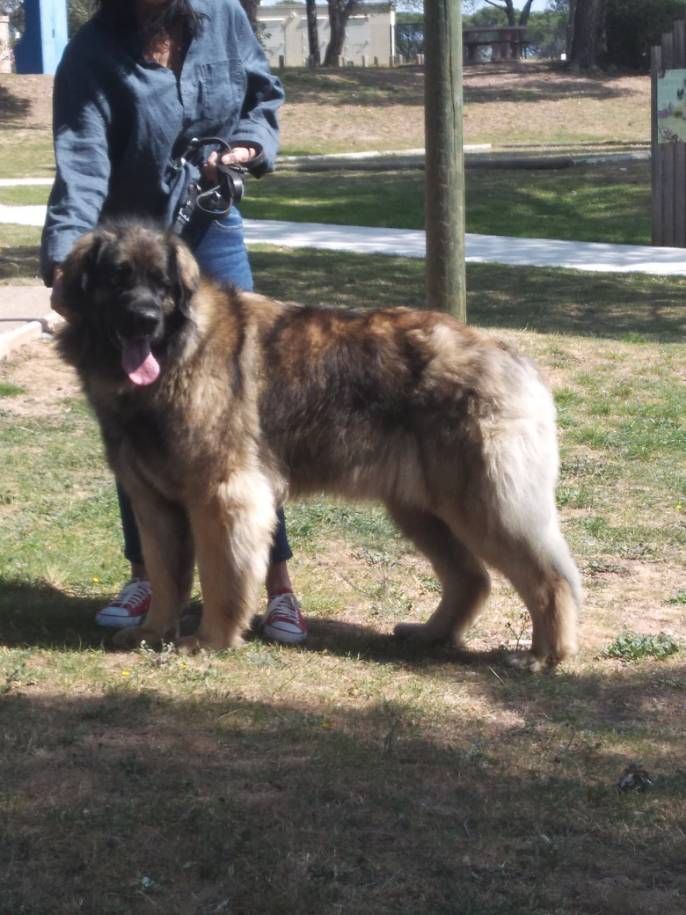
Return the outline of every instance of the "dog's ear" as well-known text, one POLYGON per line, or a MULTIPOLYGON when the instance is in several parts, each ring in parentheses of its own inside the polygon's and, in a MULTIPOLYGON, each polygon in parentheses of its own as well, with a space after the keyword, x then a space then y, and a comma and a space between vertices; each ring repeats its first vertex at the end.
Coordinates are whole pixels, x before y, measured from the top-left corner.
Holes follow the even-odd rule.
POLYGON ((200 285, 200 272, 198 264, 188 246, 175 234, 170 233, 168 237, 169 247, 169 273, 175 285, 175 299, 182 312, 188 317, 190 311, 190 302, 200 285))
POLYGON ((91 291, 95 272, 105 247, 116 236, 102 230, 96 230, 85 234, 73 246, 63 265, 63 299, 65 307, 74 314, 83 314, 91 305, 91 291))

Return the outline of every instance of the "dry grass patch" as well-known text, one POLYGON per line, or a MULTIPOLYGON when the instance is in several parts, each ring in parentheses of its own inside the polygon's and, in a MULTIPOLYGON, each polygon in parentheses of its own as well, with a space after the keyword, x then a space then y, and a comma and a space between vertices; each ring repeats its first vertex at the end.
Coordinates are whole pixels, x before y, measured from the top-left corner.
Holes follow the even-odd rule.
MULTIPOLYGON (((519 65, 473 66, 465 69, 465 143, 517 144, 646 143, 650 135, 650 82, 648 76, 579 76, 551 64, 530 62, 519 65)), ((393 69, 364 69, 312 72, 289 68, 281 73, 288 98, 281 115, 283 152, 344 152, 354 150, 384 150, 416 148, 424 146, 423 73, 416 66, 393 69)), ((49 134, 52 77, 0 75, 0 174, 9 175, 44 174, 52 165, 49 134)))

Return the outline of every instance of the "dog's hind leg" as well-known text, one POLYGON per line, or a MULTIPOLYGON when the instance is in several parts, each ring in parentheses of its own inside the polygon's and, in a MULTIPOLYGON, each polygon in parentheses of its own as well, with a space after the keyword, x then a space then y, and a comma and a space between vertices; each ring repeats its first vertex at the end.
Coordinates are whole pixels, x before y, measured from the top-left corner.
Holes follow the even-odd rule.
POLYGON ((577 620, 581 599, 581 590, 578 573, 567 546, 555 523, 550 529, 545 539, 522 541, 499 550, 493 562, 510 580, 527 606, 532 622, 532 643, 530 652, 513 652, 507 658, 513 665, 535 670, 555 665, 577 653, 577 620))
POLYGON ((462 505, 451 526, 481 560, 504 574, 511 582, 526 605, 532 620, 532 651, 510 656, 512 663, 535 670, 554 665, 577 652, 576 632, 578 611, 581 603, 581 587, 578 571, 559 527, 554 498, 553 480, 549 468, 541 467, 533 473, 521 463, 515 476, 493 475, 474 489, 482 495, 478 503, 462 505))
POLYGON ((276 520, 274 495, 265 477, 258 471, 242 471, 236 473, 203 501, 189 508, 202 590, 203 608, 200 626, 196 635, 181 640, 179 646, 191 650, 200 648, 217 649, 236 647, 242 643, 241 634, 256 609, 259 591, 264 585, 268 565, 269 549, 276 520))
POLYGON ((448 642, 461 646, 466 631, 487 599, 490 589, 490 579, 484 566, 454 535, 444 522, 431 513, 402 506, 388 506, 389 513, 399 528, 430 561, 442 587, 442 596, 438 606, 428 621, 422 624, 400 624, 395 627, 395 634, 402 638, 409 638, 423 642, 448 642))
POLYGON ((157 647, 165 638, 175 639, 179 616, 190 595, 193 577, 193 546, 188 518, 183 508, 167 501, 152 490, 133 488, 129 490, 139 530, 144 559, 150 582, 152 594, 150 609, 142 626, 120 630, 113 638, 114 645, 121 648, 134 648, 144 642, 157 647))

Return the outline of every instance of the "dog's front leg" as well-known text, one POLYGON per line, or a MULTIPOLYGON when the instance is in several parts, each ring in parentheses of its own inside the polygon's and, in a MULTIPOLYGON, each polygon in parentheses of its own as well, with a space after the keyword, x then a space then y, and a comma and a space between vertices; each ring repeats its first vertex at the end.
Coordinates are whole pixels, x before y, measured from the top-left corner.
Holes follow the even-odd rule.
POLYGON ((200 627, 196 635, 181 640, 180 646, 192 651, 200 648, 219 649, 239 646, 242 642, 241 633, 256 610, 259 591, 264 585, 271 541, 276 519, 274 494, 268 481, 259 470, 247 470, 235 473, 202 502, 191 506, 189 512, 195 545, 203 598, 203 609, 200 627))
POLYGON ((193 546, 189 521, 184 508, 166 500, 153 490, 131 483, 127 486, 139 530, 144 560, 152 591, 151 607, 142 626, 118 631, 113 640, 115 646, 122 648, 134 648, 145 642, 153 646, 159 646, 165 638, 176 639, 178 622, 181 611, 189 599, 192 585, 194 562, 193 546))

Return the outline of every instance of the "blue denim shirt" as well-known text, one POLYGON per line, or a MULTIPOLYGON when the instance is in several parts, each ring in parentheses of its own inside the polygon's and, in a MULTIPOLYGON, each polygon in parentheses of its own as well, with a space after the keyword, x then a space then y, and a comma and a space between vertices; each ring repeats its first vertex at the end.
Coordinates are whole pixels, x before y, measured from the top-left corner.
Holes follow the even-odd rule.
POLYGON ((193 7, 204 16, 199 33, 190 43, 180 74, 143 59, 141 45, 114 29, 102 12, 95 15, 75 36, 66 49, 55 78, 53 108, 56 175, 49 201, 41 248, 41 269, 45 282, 50 285, 54 264, 62 262, 79 236, 93 228, 104 216, 137 216, 170 222, 170 196, 174 193, 171 161, 183 152, 193 136, 218 136, 232 143, 249 143, 261 149, 264 156, 254 174, 272 169, 278 146, 277 110, 284 100, 281 82, 271 74, 264 55, 238 0, 192 0, 193 7))

